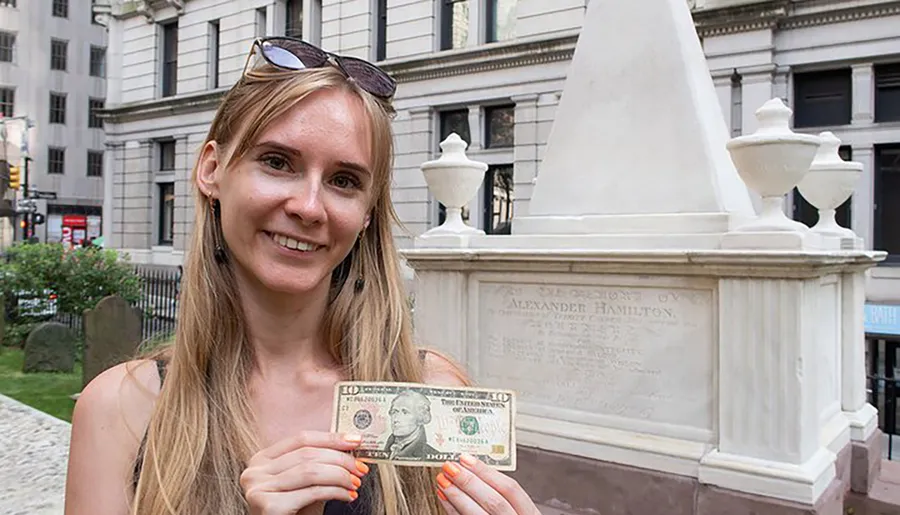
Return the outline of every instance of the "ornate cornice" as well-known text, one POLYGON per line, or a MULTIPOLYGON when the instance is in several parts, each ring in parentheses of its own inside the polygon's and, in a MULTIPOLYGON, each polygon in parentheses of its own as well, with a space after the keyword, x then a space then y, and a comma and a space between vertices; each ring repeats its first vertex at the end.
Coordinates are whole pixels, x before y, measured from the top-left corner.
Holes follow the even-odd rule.
POLYGON ((147 101, 135 102, 112 107, 97 112, 99 116, 108 123, 120 123, 171 116, 189 113, 215 110, 228 89, 220 89, 213 91, 206 91, 194 94, 188 94, 147 101))

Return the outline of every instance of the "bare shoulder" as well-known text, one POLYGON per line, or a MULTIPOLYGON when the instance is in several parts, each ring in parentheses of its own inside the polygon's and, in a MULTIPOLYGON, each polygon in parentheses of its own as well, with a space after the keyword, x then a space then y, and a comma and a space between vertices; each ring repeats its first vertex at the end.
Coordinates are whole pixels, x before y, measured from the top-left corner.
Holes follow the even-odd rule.
POLYGON ((425 383, 440 386, 471 386, 472 382, 463 367, 451 358, 435 350, 424 348, 420 350, 424 353, 425 383))
POLYGON ((76 402, 73 414, 66 491, 66 515, 86 514, 115 515, 128 513, 128 497, 132 468, 144 432, 149 422, 160 387, 157 365, 151 359, 128 362, 109 368, 92 380, 84 389, 76 402))

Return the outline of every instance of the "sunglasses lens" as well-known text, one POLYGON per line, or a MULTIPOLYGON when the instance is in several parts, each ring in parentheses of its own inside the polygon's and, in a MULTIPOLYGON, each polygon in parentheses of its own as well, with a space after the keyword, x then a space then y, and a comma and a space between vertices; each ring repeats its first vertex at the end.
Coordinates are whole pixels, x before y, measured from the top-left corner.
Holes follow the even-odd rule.
POLYGON ((305 68, 321 66, 327 58, 323 53, 314 48, 304 44, 293 42, 289 40, 274 40, 272 41, 265 41, 261 46, 263 56, 274 65, 287 69, 300 70, 305 68))
POLYGON ((396 87, 394 80, 389 77, 384 71, 368 62, 352 58, 341 58, 341 64, 347 73, 365 89, 373 95, 386 98, 390 97, 394 94, 396 87))

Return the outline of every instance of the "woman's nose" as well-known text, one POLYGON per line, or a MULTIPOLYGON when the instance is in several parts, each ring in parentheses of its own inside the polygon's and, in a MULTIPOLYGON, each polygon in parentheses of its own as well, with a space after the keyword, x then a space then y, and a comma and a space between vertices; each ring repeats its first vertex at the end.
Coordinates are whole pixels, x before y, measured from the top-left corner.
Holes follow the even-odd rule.
POLYGON ((325 217, 324 199, 322 197, 324 192, 321 184, 318 180, 310 178, 310 179, 300 181, 293 190, 285 206, 286 211, 291 215, 299 217, 304 224, 310 225, 324 221, 325 217))

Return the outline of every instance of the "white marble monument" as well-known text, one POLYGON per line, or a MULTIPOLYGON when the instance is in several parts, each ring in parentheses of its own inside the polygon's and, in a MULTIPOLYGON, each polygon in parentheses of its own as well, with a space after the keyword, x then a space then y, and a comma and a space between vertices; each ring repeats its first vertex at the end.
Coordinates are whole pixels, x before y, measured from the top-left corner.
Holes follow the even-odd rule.
MULTIPOLYGON (((512 236, 487 236, 451 216, 445 224, 422 235, 405 255, 417 275, 416 324, 422 344, 438 347, 463 362, 480 384, 519 391, 518 440, 523 446, 522 468, 540 462, 548 477, 528 476, 539 498, 571 498, 548 462, 569 470, 567 459, 591 459, 600 479, 606 466, 624 466, 673 478, 672 489, 680 489, 687 477, 699 492, 678 502, 695 503, 695 513, 751 513, 731 507, 736 498, 766 511, 770 503, 786 503, 798 513, 841 501, 851 447, 871 443, 876 424, 875 408, 866 403, 863 336, 864 272, 885 255, 861 250, 855 235, 833 223, 833 210, 851 190, 858 165, 836 159, 834 137, 795 134, 789 127, 791 111, 777 98, 759 107, 759 131, 729 142, 713 85, 684 0, 596 1, 590 3, 528 213, 514 218, 512 236), (813 230, 782 215, 783 195, 799 183, 802 194, 821 211, 822 222, 813 230), (751 209, 750 190, 763 197, 760 214, 751 209)), ((445 157, 422 165, 430 188, 452 213, 473 198, 487 166, 468 160, 457 137, 444 142, 445 157)), ((611 501, 598 494, 566 502, 583 510, 600 510, 611 501)), ((616 497, 628 510, 647 500, 644 492, 616 497)), ((660 514, 671 498, 659 498, 660 514)))

